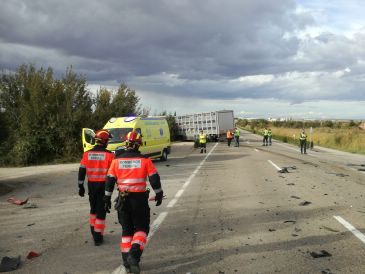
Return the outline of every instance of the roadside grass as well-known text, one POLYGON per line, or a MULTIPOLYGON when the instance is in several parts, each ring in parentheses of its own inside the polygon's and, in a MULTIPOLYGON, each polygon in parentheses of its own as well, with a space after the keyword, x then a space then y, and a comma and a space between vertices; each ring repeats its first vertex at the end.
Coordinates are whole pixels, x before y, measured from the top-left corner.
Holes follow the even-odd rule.
MULTIPOLYGON (((365 130, 360 129, 355 127, 346 129, 340 128, 333 128, 324 127, 320 128, 314 128, 311 135, 309 129, 305 129, 307 136, 307 141, 310 142, 312 141, 314 146, 318 145, 319 146, 335 149, 348 152, 361 154, 365 154, 365 130)), ((274 139, 280 140, 284 142, 299 145, 299 136, 302 129, 288 128, 274 127, 270 127, 272 131, 274 139)), ((262 129, 255 128, 254 130, 248 127, 245 128, 245 129, 262 135, 262 129)))

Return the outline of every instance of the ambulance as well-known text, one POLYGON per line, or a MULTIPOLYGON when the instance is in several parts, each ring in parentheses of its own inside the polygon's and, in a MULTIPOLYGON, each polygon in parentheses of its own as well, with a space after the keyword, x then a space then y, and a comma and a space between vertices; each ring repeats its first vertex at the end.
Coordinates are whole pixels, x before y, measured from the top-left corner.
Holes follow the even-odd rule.
MULTIPOLYGON (((151 158, 158 158, 163 161, 166 161, 171 149, 170 134, 168 124, 165 118, 161 117, 134 117, 113 117, 107 122, 103 128, 108 130, 112 134, 112 139, 109 140, 107 149, 114 152, 119 149, 123 149, 126 146, 124 141, 128 133, 133 130, 139 132, 142 136, 142 144, 139 149, 142 154, 151 158)), ((92 129, 82 128, 82 134, 83 150, 87 151, 95 146, 94 132, 92 129)))

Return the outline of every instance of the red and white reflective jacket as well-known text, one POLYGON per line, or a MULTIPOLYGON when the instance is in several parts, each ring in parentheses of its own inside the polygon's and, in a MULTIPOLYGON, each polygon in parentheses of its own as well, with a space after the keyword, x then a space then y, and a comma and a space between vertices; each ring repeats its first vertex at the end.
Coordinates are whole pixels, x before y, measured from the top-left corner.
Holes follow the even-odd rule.
POLYGON ((159 175, 150 158, 142 155, 138 152, 132 151, 130 152, 126 152, 122 154, 117 158, 113 160, 108 172, 108 183, 111 182, 110 189, 107 184, 106 190, 112 192, 113 186, 116 181, 118 188, 119 192, 145 192, 147 185, 147 177, 149 177, 151 185, 155 191, 159 192, 161 187, 159 175))
POLYGON ((83 157, 80 163, 79 176, 79 181, 83 181, 85 178, 85 170, 86 168, 86 173, 89 182, 100 182, 104 183, 107 178, 107 173, 110 166, 114 158, 114 154, 103 147, 99 146, 95 146, 94 148, 88 151, 84 152, 83 157))

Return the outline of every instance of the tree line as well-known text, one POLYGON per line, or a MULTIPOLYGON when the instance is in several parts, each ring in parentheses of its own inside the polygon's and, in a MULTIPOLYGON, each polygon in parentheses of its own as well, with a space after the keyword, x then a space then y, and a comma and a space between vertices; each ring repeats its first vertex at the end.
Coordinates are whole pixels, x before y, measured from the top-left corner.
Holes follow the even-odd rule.
POLYGON ((278 121, 271 121, 264 119, 254 119, 250 120, 246 119, 240 119, 237 121, 237 125, 244 128, 248 127, 252 130, 268 127, 273 126, 271 127, 292 128, 300 129, 303 128, 311 128, 309 127, 316 128, 324 127, 333 128, 345 128, 358 127, 361 122, 355 122, 354 120, 346 121, 319 120, 303 121, 298 120, 278 121))
MULTIPOLYGON (((0 165, 22 165, 39 164, 57 161, 67 162, 79 159, 82 153, 81 134, 81 128, 87 128, 100 129, 112 117, 148 114, 148 110, 142 108, 139 102, 140 98, 135 91, 122 82, 116 91, 101 87, 95 95, 88 90, 85 76, 75 73, 72 67, 67 69, 62 77, 56 78, 52 68, 37 68, 33 65, 23 64, 14 73, 4 72, 0 73, 0 165)), ((169 123, 174 127, 174 121, 172 115, 167 115, 169 123)))

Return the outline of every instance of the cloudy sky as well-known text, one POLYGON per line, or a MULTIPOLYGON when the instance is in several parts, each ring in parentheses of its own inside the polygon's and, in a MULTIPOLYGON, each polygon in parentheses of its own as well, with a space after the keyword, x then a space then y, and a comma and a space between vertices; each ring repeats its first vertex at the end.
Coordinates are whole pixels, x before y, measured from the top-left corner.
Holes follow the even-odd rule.
POLYGON ((225 0, 153 0, 109 0, 105 1, 83 0, 64 1, 42 0, 2 0, 0 12, 0 69, 11 72, 22 63, 33 63, 38 66, 51 67, 60 75, 71 65, 77 73, 84 74, 88 80, 90 90, 95 91, 101 86, 114 87, 123 82, 137 91, 143 106, 151 109, 152 114, 163 110, 180 114, 227 109, 234 109, 236 117, 255 117, 332 118, 365 119, 365 6, 363 0, 225 0))

